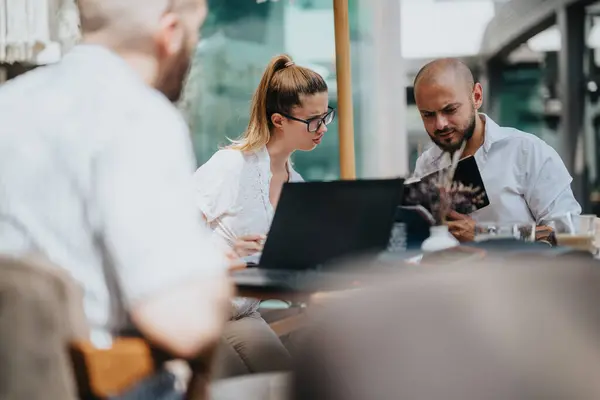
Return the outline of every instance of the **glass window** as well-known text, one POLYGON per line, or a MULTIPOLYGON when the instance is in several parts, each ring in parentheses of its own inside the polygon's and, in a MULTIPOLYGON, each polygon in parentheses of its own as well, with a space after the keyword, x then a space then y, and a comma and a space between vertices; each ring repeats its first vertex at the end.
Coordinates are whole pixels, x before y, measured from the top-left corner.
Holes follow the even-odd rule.
MULTIPOLYGON (((237 138, 245 129, 248 121, 250 100, 264 69, 272 57, 281 53, 290 54, 297 64, 311 68, 321 74, 326 80, 329 87, 330 106, 337 108, 335 61, 335 47, 332 0, 265 1, 259 2, 252 0, 209 0, 210 13, 201 33, 201 40, 198 46, 187 85, 183 104, 192 132, 196 156, 200 164, 206 162, 215 151, 229 143, 228 139, 237 138)), ((298 152, 292 157, 295 167, 307 181, 339 178, 338 131, 337 120, 328 126, 328 133, 319 147, 309 153, 298 152)))

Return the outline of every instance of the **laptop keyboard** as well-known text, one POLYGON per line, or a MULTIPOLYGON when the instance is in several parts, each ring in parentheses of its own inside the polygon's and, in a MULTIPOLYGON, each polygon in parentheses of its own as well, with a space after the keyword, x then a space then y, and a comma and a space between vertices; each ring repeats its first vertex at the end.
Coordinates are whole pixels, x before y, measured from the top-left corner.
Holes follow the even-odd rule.
POLYGON ((278 290, 294 290, 298 288, 299 282, 299 275, 297 271, 289 270, 263 270, 256 268, 250 268, 236 271, 232 274, 233 281, 238 285, 244 286, 265 287, 275 287, 280 289, 278 290))
POLYGON ((296 277, 298 274, 298 272, 293 270, 268 270, 256 268, 246 268, 248 269, 239 270, 234 272, 234 276, 239 277, 262 277, 271 279, 275 280, 279 279, 283 279, 287 280, 296 277))

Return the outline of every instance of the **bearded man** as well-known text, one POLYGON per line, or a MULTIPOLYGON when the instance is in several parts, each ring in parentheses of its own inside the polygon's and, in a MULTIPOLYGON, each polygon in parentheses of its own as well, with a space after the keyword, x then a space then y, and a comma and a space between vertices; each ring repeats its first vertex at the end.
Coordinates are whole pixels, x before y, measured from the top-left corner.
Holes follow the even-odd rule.
POLYGON ((448 216, 450 230, 456 238, 463 242, 473 240, 476 221, 502 222, 535 222, 538 226, 563 219, 568 215, 579 215, 582 209, 574 197, 570 186, 572 179, 563 162, 555 150, 536 136, 512 128, 499 126, 488 116, 479 112, 483 101, 483 90, 481 84, 476 82, 468 66, 456 59, 446 58, 432 61, 424 66, 417 75, 414 82, 415 99, 426 130, 434 145, 417 159, 414 177, 421 177, 449 165, 449 157, 442 157, 446 153, 454 153, 465 145, 461 157, 474 156, 483 180, 490 204, 469 215, 464 215, 452 210, 448 216))

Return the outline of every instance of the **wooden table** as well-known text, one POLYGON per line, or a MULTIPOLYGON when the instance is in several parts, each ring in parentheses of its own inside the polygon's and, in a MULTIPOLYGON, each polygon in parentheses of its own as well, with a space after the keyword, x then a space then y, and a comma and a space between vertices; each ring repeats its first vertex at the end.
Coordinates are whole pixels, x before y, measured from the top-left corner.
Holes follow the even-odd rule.
MULTIPOLYGON (((342 299, 354 293, 357 289, 352 289, 329 292, 307 292, 303 293, 286 291, 284 292, 278 292, 266 290, 243 288, 238 290, 238 296, 253 298, 261 300, 280 300, 292 303, 292 307, 299 307, 303 309, 316 306, 322 306, 328 302, 342 299)), ((269 325, 279 337, 283 336, 302 328, 306 326, 308 318, 305 312, 303 311, 293 315, 271 322, 269 325)))

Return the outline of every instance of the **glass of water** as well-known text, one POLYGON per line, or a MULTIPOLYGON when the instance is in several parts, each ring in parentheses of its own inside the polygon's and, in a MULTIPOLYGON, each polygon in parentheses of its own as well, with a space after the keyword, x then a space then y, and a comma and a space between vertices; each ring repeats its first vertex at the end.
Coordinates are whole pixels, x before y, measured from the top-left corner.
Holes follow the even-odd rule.
POLYGON ((509 223, 487 222, 478 223, 476 222, 474 240, 478 242, 501 239, 513 239, 531 242, 535 241, 535 223, 509 223))
POLYGON ((407 237, 406 224, 401 222, 395 222, 392 228, 388 245, 387 252, 401 252, 407 250, 407 237))

